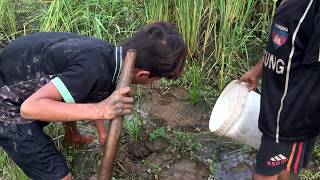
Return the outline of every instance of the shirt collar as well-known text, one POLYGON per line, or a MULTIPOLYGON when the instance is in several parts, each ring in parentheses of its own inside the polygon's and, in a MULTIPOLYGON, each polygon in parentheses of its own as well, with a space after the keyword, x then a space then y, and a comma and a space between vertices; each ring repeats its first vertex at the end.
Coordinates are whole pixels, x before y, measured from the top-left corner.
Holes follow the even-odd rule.
POLYGON ((114 70, 112 82, 114 83, 118 83, 117 82, 119 78, 122 66, 122 47, 116 47, 115 50, 115 70, 114 70))

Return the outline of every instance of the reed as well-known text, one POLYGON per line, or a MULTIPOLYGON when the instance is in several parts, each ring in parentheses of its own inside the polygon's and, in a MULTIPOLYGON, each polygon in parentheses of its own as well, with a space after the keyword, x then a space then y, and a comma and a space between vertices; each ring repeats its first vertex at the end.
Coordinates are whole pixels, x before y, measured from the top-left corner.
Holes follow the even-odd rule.
POLYGON ((241 55, 242 51, 246 51, 248 42, 253 35, 253 30, 247 28, 249 17, 253 10, 253 0, 243 0, 245 1, 231 0, 226 1, 224 0, 217 0, 218 12, 219 18, 218 22, 214 28, 214 35, 215 49, 214 47, 215 55, 215 59, 219 61, 219 74, 218 87, 220 90, 223 89, 230 74, 230 70, 232 66, 237 60, 242 61, 247 57, 241 55))
POLYGON ((170 18, 172 11, 172 1, 168 0, 144 0, 145 12, 147 22, 156 21, 158 20, 163 21, 168 21, 172 18, 170 18))
POLYGON ((20 168, 15 164, 14 163, 4 151, 0 148, 0 178, 1 180, 4 176, 4 179, 9 178, 7 179, 20 180, 28 180, 27 176, 26 176, 20 168))
POLYGON ((187 45, 188 51, 189 56, 192 57, 197 47, 198 46, 200 33, 203 14, 205 8, 204 5, 204 0, 196 0, 198 1, 190 0, 175 0, 174 3, 176 15, 176 19, 179 29, 181 32, 187 45))
POLYGON ((73 0, 53 0, 51 3, 44 17, 42 18, 40 31, 57 31, 72 32, 89 36, 95 36, 99 38, 105 39, 115 44, 131 35, 143 23, 141 19, 136 17, 141 16, 141 10, 136 7, 137 2, 125 1, 103 0, 87 0, 83 1, 73 0))
POLYGON ((13 0, 1 0, 0 3, 0 30, 1 32, 5 32, 7 34, 13 34, 17 32, 16 21, 15 8, 15 4, 13 0))

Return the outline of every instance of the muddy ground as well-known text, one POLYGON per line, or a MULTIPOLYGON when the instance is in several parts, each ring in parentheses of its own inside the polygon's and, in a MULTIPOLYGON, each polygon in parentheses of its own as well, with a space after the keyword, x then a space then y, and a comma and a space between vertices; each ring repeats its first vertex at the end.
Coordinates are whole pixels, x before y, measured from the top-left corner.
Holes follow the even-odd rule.
MULTIPOLYGON (((177 87, 163 87, 158 84, 141 88, 139 97, 142 97, 137 106, 137 110, 143 120, 143 124, 144 130, 138 140, 134 140, 124 132, 120 143, 114 175, 115 179, 163 179, 174 180, 179 179, 184 180, 226 179, 228 180, 251 179, 251 171, 254 162, 255 150, 249 147, 237 144, 230 139, 222 137, 218 137, 208 131, 208 124, 211 108, 206 102, 200 101, 196 106, 192 106, 187 93, 183 88, 177 87), (165 136, 150 140, 148 135, 154 130, 161 127, 165 128, 165 136)), ((73 172, 75 179, 82 180, 88 179, 95 180, 100 157, 102 156, 101 147, 97 143, 82 147, 69 147, 69 150, 64 150, 73 172)), ((94 133, 94 131, 83 128, 90 133, 94 133)))
MULTIPOLYGON (((254 162, 256 151, 252 148, 224 137, 219 137, 210 132, 208 128, 209 115, 212 108, 207 102, 201 101, 195 106, 191 105, 187 92, 181 87, 164 86, 159 84, 155 84, 151 86, 136 88, 136 111, 141 119, 143 129, 136 140, 124 129, 121 136, 119 148, 114 170, 114 179, 129 180, 133 179, 142 180, 151 180, 155 179, 166 180, 242 180, 251 179, 251 173, 254 166, 254 162), (155 138, 150 138, 150 134, 162 128, 155 138)), ((74 179, 79 180, 96 180, 99 166, 99 162, 102 157, 102 149, 98 142, 85 146, 68 146, 63 143, 63 127, 57 128, 57 125, 50 125, 46 130, 53 138, 58 148, 64 154, 71 169, 74 179)), ((97 135, 95 129, 87 122, 79 124, 80 128, 84 133, 97 135)), ((316 169, 314 164, 310 167, 316 169)), ((127 122, 131 118, 127 118, 127 122)))

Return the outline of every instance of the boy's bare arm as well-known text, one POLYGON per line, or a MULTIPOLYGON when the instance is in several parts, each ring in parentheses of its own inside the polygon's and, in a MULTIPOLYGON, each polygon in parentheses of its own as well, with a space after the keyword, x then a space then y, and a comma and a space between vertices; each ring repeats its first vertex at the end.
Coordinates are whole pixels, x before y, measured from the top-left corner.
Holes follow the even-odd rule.
POLYGON ((20 111, 22 117, 28 119, 33 119, 47 121, 51 122, 58 121, 64 121, 89 120, 96 120, 103 119, 107 120, 112 119, 119 115, 123 115, 131 113, 133 106, 133 97, 126 97, 129 92, 130 94, 130 87, 123 88, 119 90, 114 91, 108 98, 99 103, 77 104, 70 104, 62 102, 62 97, 59 92, 51 82, 50 82, 42 87, 28 98, 21 106, 20 111))
POLYGON ((248 71, 241 77, 240 76, 239 82, 246 82, 248 83, 248 87, 249 91, 254 90, 257 86, 258 80, 261 78, 263 66, 263 56, 259 61, 253 68, 248 71))

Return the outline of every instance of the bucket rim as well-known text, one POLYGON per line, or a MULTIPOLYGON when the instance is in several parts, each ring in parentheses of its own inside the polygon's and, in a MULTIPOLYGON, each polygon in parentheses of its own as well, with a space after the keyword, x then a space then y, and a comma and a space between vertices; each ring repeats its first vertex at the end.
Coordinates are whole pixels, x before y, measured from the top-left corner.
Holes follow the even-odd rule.
POLYGON ((233 102, 231 107, 232 107, 230 111, 234 113, 228 113, 223 123, 217 128, 213 130, 209 129, 218 135, 223 135, 231 128, 230 124, 232 124, 236 121, 236 117, 239 116, 240 113, 245 103, 249 93, 249 91, 246 85, 246 83, 240 83, 236 80, 233 80, 226 86, 219 96, 211 113, 210 122, 214 120, 213 119, 214 114, 212 114, 217 105, 223 103, 218 103, 223 101, 221 100, 224 99, 227 94, 230 93, 230 89, 236 87, 236 95, 234 99, 235 101, 233 102))

